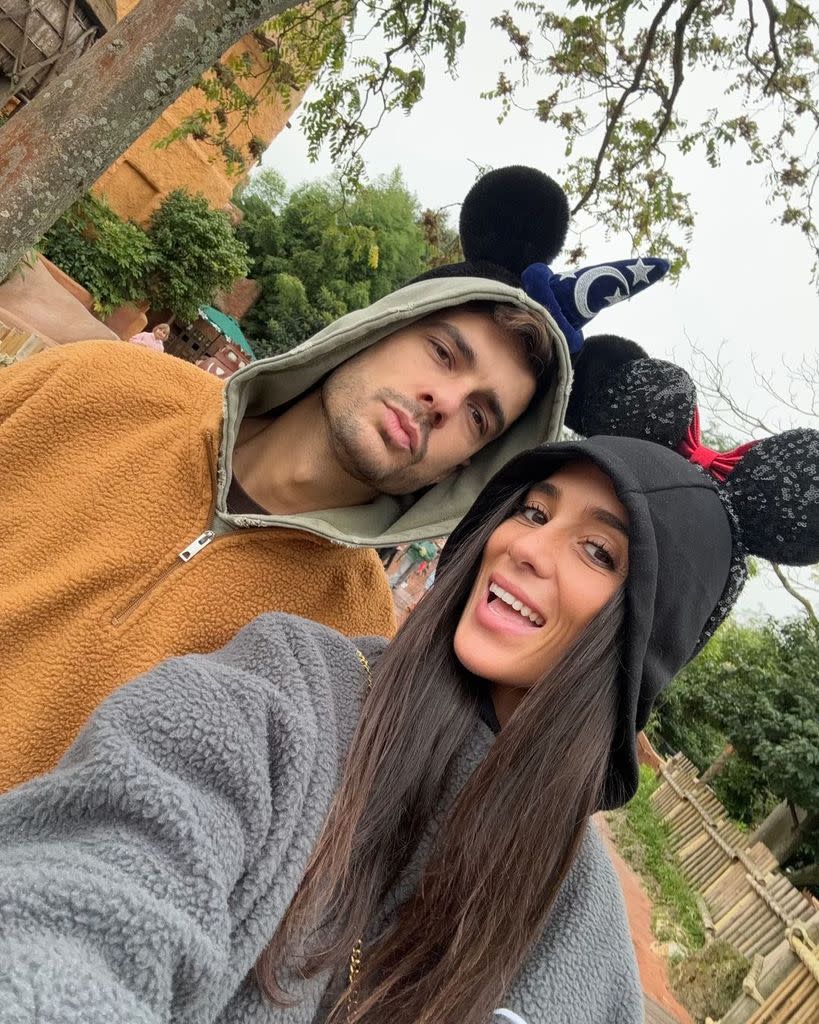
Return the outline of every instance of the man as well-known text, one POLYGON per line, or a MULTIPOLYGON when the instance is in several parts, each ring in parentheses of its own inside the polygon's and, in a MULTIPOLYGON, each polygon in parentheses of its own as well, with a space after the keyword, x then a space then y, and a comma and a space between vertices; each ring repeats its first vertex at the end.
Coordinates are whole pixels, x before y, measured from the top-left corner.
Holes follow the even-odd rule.
MULTIPOLYGON (((333 323, 296 350, 248 365, 224 384, 191 365, 134 347, 95 341, 69 345, 0 371, 0 565, 0 790, 52 766, 97 704, 122 683, 167 656, 216 649, 253 617, 274 609, 309 617, 350 634, 388 634, 395 628, 390 590, 375 548, 449 533, 491 473, 516 452, 559 434, 568 395, 569 357, 560 311, 526 296, 515 273, 482 260, 439 271, 333 323)), ((474 190, 522 238, 532 219, 503 209, 504 187, 488 194, 484 178, 474 190)), ((562 191, 543 175, 535 174, 541 203, 566 206, 562 191)), ((561 231, 538 239, 538 251, 550 260, 562 245, 566 216, 561 231)), ((468 198, 463 214, 478 215, 468 198)), ((519 205, 521 182, 511 192, 519 205)))

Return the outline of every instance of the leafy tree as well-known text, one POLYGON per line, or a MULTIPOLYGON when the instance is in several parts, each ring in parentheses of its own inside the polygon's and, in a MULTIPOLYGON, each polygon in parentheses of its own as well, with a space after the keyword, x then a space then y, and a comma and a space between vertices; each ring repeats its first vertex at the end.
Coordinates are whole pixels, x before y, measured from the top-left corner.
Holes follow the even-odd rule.
POLYGON ((365 306, 410 280, 424 269, 426 252, 423 232, 417 221, 417 204, 397 171, 361 189, 353 199, 346 199, 337 179, 306 184, 283 199, 278 180, 262 172, 258 186, 254 179, 238 201, 245 217, 236 232, 248 247, 253 263, 252 274, 262 286, 262 294, 242 324, 253 338, 258 353, 274 353, 291 347, 345 313, 365 306))
POLYGON ((538 83, 540 94, 529 107, 538 121, 561 128, 569 161, 564 175, 575 213, 584 209, 614 230, 629 230, 636 248, 654 247, 675 254, 676 270, 686 265, 686 239, 693 225, 693 211, 667 160, 669 154, 699 154, 716 170, 726 148, 739 147, 748 161, 765 167, 770 202, 775 205, 781 223, 794 226, 806 236, 815 257, 819 251, 819 234, 813 197, 819 174, 819 107, 815 93, 819 63, 819 22, 807 3, 785 0, 781 7, 770 0, 663 0, 653 4, 624 0, 568 0, 566 13, 534 0, 515 0, 510 9, 494 15, 491 22, 507 37, 511 54, 486 96, 501 102, 501 119, 529 96, 525 87, 538 83), (690 84, 697 79, 712 85, 695 93, 690 84), (698 106, 688 106, 699 94, 708 97, 698 106))
POLYGON ((819 856, 819 645, 819 629, 809 618, 804 617, 781 623, 771 621, 759 626, 742 626, 729 620, 669 689, 657 709, 648 732, 684 752, 703 770, 730 741, 735 753, 712 785, 731 816, 754 826, 781 801, 807 811, 807 828, 795 834, 797 839, 814 847, 814 856, 819 856))
POLYGON ((40 243, 42 252, 58 266, 87 289, 94 299, 95 311, 104 318, 124 303, 144 301, 145 296, 145 279, 157 262, 157 256, 145 232, 135 223, 122 221, 104 200, 89 195, 74 204, 53 226, 40 243))
MULTIPOLYGON (((814 254, 819 250, 819 230, 813 204, 819 170, 819 112, 816 100, 819 22, 807 3, 739 0, 567 0, 567 12, 533 0, 519 0, 491 19, 511 45, 488 96, 501 103, 500 116, 526 102, 523 88, 542 84, 542 94, 530 105, 535 120, 558 127, 567 141, 565 180, 576 207, 617 230, 629 230, 636 246, 675 252, 678 271, 685 264, 685 244, 694 224, 689 202, 666 159, 671 153, 700 154, 715 168, 727 148, 740 147, 748 160, 765 167, 771 200, 782 222, 800 229, 814 254), (711 85, 697 92, 719 98, 703 110, 682 111, 696 78, 711 85)), ((301 123, 313 154, 326 143, 337 167, 350 166, 352 180, 361 175, 361 146, 389 109, 411 110, 424 91, 424 61, 438 55, 452 71, 466 31, 460 6, 450 0, 324 0, 298 9, 294 0, 178 0, 142 0, 133 11, 0 129, 0 278, 57 218, 183 90, 199 82, 206 105, 186 128, 199 139, 212 142, 236 165, 258 157, 258 140, 243 154, 233 142, 235 124, 273 93, 293 96, 313 76, 317 97, 305 105, 301 123), (254 27, 271 63, 258 81, 245 60, 223 61, 218 57, 254 27)))
POLYGON ((147 278, 147 295, 154 309, 168 309, 175 317, 188 322, 195 319, 199 307, 211 302, 217 290, 229 288, 236 279, 244 276, 248 269, 247 248, 235 237, 231 223, 226 214, 213 210, 202 195, 191 195, 183 190, 176 190, 167 195, 150 220, 147 233, 156 255, 157 267, 147 278))

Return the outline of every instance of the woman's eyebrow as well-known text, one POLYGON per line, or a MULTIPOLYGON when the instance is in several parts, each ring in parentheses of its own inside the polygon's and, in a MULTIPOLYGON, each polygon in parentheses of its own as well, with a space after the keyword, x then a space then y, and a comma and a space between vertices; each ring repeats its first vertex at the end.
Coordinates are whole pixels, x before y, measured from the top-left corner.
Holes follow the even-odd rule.
POLYGON ((617 530, 629 538, 629 527, 617 516, 608 510, 598 506, 594 506, 587 509, 587 512, 594 518, 600 522, 617 530))
MULTIPOLYGON (((609 510, 599 506, 590 506, 585 509, 586 513, 600 522, 619 531, 628 539, 630 530, 625 522, 609 510)), ((561 489, 546 479, 532 486, 531 491, 538 492, 551 499, 558 500, 562 497, 561 489)))

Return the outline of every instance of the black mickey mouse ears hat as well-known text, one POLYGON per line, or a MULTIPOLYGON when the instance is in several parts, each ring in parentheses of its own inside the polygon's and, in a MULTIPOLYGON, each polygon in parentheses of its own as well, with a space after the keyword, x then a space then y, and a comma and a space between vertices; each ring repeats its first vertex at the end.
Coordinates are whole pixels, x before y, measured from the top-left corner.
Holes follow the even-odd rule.
POLYGON ((533 299, 548 310, 565 336, 571 354, 577 354, 583 346, 582 328, 601 310, 635 295, 663 277, 670 267, 666 260, 648 257, 596 265, 572 271, 553 271, 549 265, 562 249, 568 228, 570 212, 565 193, 555 181, 536 169, 524 166, 510 166, 492 171, 481 177, 466 196, 461 211, 459 231, 465 262, 440 266, 418 277, 415 281, 444 277, 483 277, 521 288, 533 299))
POLYGON ((446 544, 439 563, 439 578, 444 578, 447 563, 500 499, 542 480, 568 461, 590 460, 608 475, 629 515, 629 572, 625 587, 625 612, 618 720, 602 806, 616 807, 634 795, 638 780, 636 735, 645 725, 655 698, 703 645, 734 605, 746 577, 745 555, 751 553, 787 564, 811 564, 819 559, 819 431, 798 430, 744 445, 730 453, 714 453, 695 440, 696 396, 692 379, 676 365, 647 358, 638 345, 617 338, 590 339, 577 365, 573 401, 567 421, 574 430, 594 433, 589 439, 544 445, 514 458, 491 480, 446 544))

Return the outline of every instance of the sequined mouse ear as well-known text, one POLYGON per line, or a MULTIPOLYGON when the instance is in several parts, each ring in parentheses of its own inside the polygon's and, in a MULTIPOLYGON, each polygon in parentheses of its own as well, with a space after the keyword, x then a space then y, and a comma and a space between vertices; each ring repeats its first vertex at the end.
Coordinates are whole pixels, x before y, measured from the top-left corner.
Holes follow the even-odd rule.
POLYGON ((758 441, 743 454, 722 485, 722 489, 737 517, 744 547, 750 553, 777 563, 796 566, 813 564, 819 561, 819 430, 795 429, 758 441))
POLYGON ((608 335, 589 338, 574 365, 574 380, 565 423, 577 433, 587 436, 606 434, 646 439, 676 450, 685 436, 696 410, 696 389, 689 375, 678 365, 648 357, 639 345, 626 339, 608 335))

